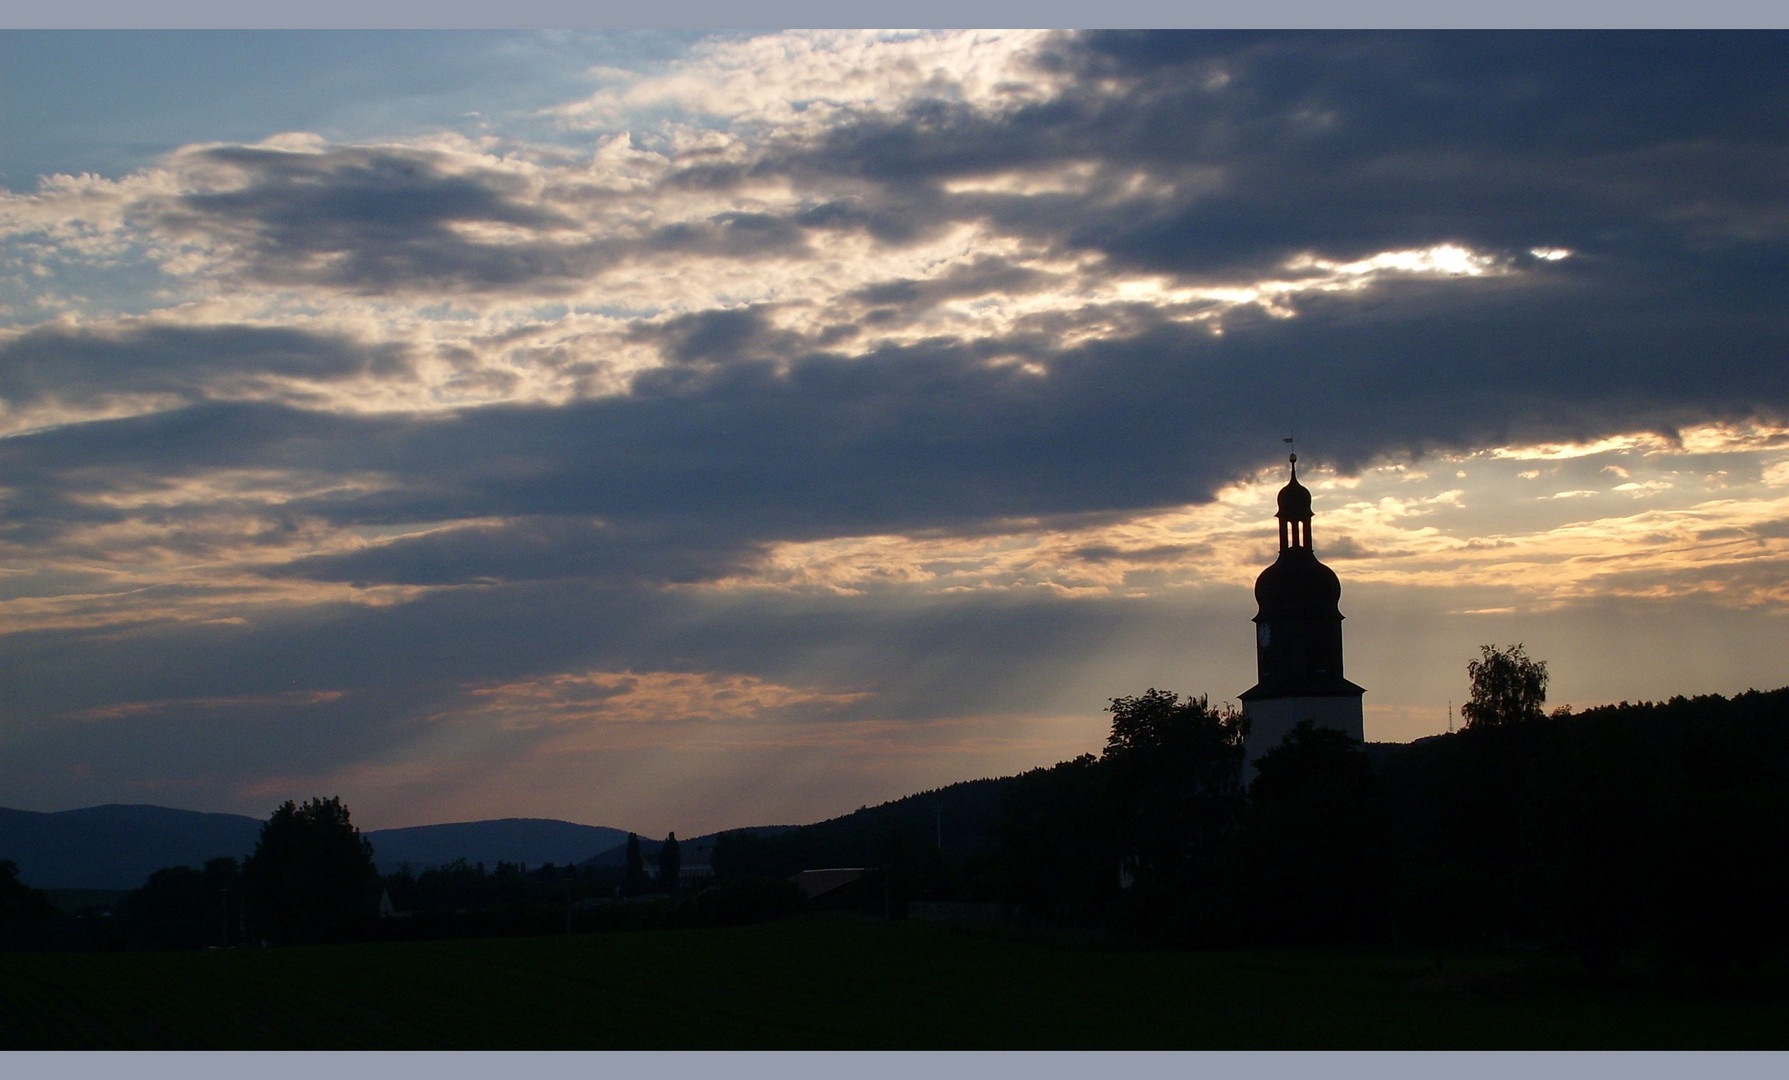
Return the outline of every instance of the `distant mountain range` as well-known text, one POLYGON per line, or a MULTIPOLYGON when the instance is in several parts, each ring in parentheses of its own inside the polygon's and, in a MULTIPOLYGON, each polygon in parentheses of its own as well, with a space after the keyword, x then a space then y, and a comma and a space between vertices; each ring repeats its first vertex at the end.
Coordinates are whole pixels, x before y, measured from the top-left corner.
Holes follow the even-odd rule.
POLYGON ((199 865, 216 856, 244 856, 254 847, 262 822, 242 815, 197 812, 155 806, 114 804, 53 813, 0 809, 0 858, 17 862, 22 882, 37 888, 128 889, 140 886, 152 871, 172 865, 199 865))
MULTIPOLYGON (((156 806, 116 804, 49 813, 0 808, 0 858, 16 861, 25 884, 44 889, 131 889, 140 886, 154 870, 177 865, 199 866, 215 856, 245 857, 256 845, 262 820, 241 815, 197 812, 156 806)), ((390 873, 407 863, 417 870, 461 859, 494 867, 499 860, 536 866, 544 863, 575 864, 624 848, 627 831, 549 819, 516 818, 367 831, 380 872, 390 873)))
MULTIPOLYGON (((21 880, 35 888, 120 890, 138 888, 154 870, 176 865, 198 866, 219 855, 242 858, 255 848, 262 820, 241 815, 206 813, 145 805, 108 805, 48 814, 0 808, 0 858, 17 862, 21 880)), ((898 833, 930 839, 947 852, 985 849, 993 845, 1004 793, 1017 777, 960 782, 805 826, 757 827, 741 830, 775 842, 774 860, 796 868, 871 864, 884 856, 889 837, 898 833)), ((499 861, 536 867, 546 863, 604 868, 624 865, 627 831, 550 819, 514 818, 367 831, 380 872, 390 873, 407 864, 417 871, 461 859, 493 869, 499 861)), ((683 866, 708 865, 718 833, 679 839, 683 866)), ((1405 748, 1400 744, 1368 743, 1365 749, 1377 767, 1405 748)), ((655 861, 663 838, 641 836, 642 856, 655 861)))
POLYGON ((406 863, 416 870, 449 863, 462 858, 469 863, 484 863, 489 870, 499 861, 538 866, 546 863, 575 864, 626 843, 627 830, 577 824, 553 819, 512 818, 370 831, 364 835, 373 843, 375 861, 382 873, 392 873, 406 863))
MULTIPOLYGON (((724 832, 746 833, 759 837, 768 837, 799 830, 803 826, 762 826, 728 830, 681 839, 678 843, 681 866, 687 867, 710 866, 715 843, 724 832)), ((607 869, 621 867, 626 863, 626 833, 621 833, 622 841, 577 864, 584 868, 607 869)), ((664 842, 660 839, 640 837, 641 857, 648 863, 655 863, 664 842)))

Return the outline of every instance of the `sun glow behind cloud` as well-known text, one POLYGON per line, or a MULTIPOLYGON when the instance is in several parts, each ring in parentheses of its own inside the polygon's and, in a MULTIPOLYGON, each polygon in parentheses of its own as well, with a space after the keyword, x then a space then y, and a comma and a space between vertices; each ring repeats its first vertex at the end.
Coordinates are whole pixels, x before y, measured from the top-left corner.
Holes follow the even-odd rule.
MULTIPOLYGON (((1626 595, 1630 582, 1647 581, 1640 595, 1699 593, 1723 603, 1789 612, 1789 593, 1746 580, 1765 563, 1789 569, 1789 428, 1722 426, 1686 430, 1673 439, 1644 433, 1602 440, 1595 445, 1514 446, 1373 467, 1352 478, 1306 463, 1304 480, 1315 492, 1317 548, 1354 585, 1474 586, 1506 589, 1531 609, 1592 595, 1626 595), (1591 502, 1542 511, 1521 507, 1526 481, 1558 473, 1623 481, 1567 492, 1591 502), (1538 460, 1563 463, 1548 470, 1518 471, 1506 463, 1538 460)), ((983 589, 1146 594, 1220 584, 1247 584, 1273 556, 1272 513, 1284 472, 1274 468, 1220 490, 1212 502, 1091 524, 1018 522, 967 537, 873 536, 778 544, 751 570, 698 588, 819 590, 851 594, 902 589, 943 592, 983 589)))

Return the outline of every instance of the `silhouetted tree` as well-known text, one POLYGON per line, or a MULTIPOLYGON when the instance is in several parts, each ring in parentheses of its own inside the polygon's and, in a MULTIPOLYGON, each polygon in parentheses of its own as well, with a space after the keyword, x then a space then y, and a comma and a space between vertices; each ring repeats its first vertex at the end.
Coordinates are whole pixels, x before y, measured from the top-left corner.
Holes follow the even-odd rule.
POLYGON ((1104 920, 1118 897, 1123 850, 1115 837, 1118 825, 1102 765, 1090 754, 1044 769, 1038 768, 1013 778, 1006 793, 997 864, 1002 902, 1031 916, 1058 922, 1085 924, 1104 920))
POLYGON ((1776 731, 1764 731, 1739 722, 1738 710, 1728 710, 1713 723, 1683 724, 1662 740, 1654 761, 1665 778, 1658 786, 1656 847, 1645 865, 1653 871, 1656 887, 1649 953, 1666 975, 1695 984, 1717 983, 1735 975, 1755 971, 1785 938, 1782 902, 1789 877, 1789 742, 1781 732, 1782 715, 1777 716, 1776 731))
POLYGON ((203 870, 184 865, 164 868, 153 872, 142 886, 123 896, 116 911, 134 944, 154 948, 194 948, 206 945, 228 944, 239 939, 242 890, 240 871, 236 858, 224 857, 207 860, 203 870))
POLYGON ((784 871, 775 851, 765 839, 744 830, 735 830, 723 833, 717 837, 711 857, 711 862, 717 881, 728 881, 748 878, 785 877, 789 871, 784 871))
POLYGON ((43 940, 56 915, 56 908, 45 893, 29 886, 19 880, 19 868, 13 860, 0 860, 0 946, 8 948, 41 948, 43 940))
POLYGON ((1770 696, 1749 693, 1728 701, 1717 696, 1598 708, 1574 717, 1569 758, 1541 775, 1532 786, 1537 804, 1533 818, 1559 854, 1543 866, 1582 955, 1594 969, 1611 969, 1619 953, 1636 949, 1671 979, 1706 986, 1756 969, 1785 939, 1780 899, 1789 883, 1789 800, 1782 795, 1789 787, 1789 694, 1779 690, 1770 696))
POLYGON ((639 837, 631 831, 628 835, 626 851, 626 888, 631 895, 645 891, 647 877, 639 837))
POLYGON ((1375 935, 1383 925, 1392 869, 1392 824, 1385 799, 1365 752, 1347 734, 1306 721, 1257 762, 1258 775, 1249 789, 1249 808, 1236 835, 1227 881, 1244 934, 1257 940, 1306 943, 1357 940, 1375 935))
POLYGON ((256 848, 243 865, 246 899, 256 933, 264 939, 280 943, 342 940, 354 935, 376 911, 378 879, 370 842, 362 837, 339 798, 313 798, 301 807, 288 800, 264 823, 256 848))
POLYGON ((1108 709, 1113 718, 1106 748, 1098 760, 1089 755, 1008 780, 999 855, 991 869, 1004 900, 1030 914, 1065 922, 1086 923, 1117 919, 1133 931, 1152 938, 1190 940, 1203 935, 1202 910, 1215 886, 1218 855, 1240 807, 1244 722, 1238 712, 1213 708, 1206 696, 1186 697, 1152 688, 1139 695, 1111 699, 1108 709))
POLYGON ((1201 896, 1215 887, 1217 862, 1224 835, 1233 823, 1241 805, 1244 721, 1237 711, 1213 709, 1207 696, 1185 697, 1152 688, 1140 696, 1113 698, 1108 708, 1113 718, 1107 746, 1100 762, 1114 826, 1132 882, 1127 901, 1126 918, 1134 930, 1156 938, 1195 939, 1207 931, 1201 896))
POLYGON ((673 831, 668 836, 661 847, 658 857, 659 874, 661 887, 670 892, 676 892, 679 885, 679 876, 681 868, 681 858, 677 840, 673 831))
POLYGON ((1188 795, 1232 796, 1240 793, 1243 753, 1244 719, 1238 711, 1212 709, 1207 696, 1180 698, 1176 693, 1152 688, 1137 697, 1112 698, 1107 710, 1114 716, 1103 759, 1126 769, 1142 770, 1162 778, 1175 777, 1188 795))
POLYGON ((1546 662, 1532 660, 1525 654, 1522 644, 1518 643, 1506 649, 1499 649, 1492 645, 1481 646, 1481 658, 1468 662, 1467 669, 1471 681, 1470 698, 1460 709, 1467 729, 1481 729, 1501 726, 1542 718, 1548 677, 1546 662))
POLYGON ((1602 977, 1614 972, 1623 949, 1633 946, 1648 917, 1655 865, 1661 861, 1665 817, 1659 804, 1664 776, 1642 733, 1630 725, 1577 724, 1564 733, 1557 746, 1540 755, 1524 788, 1526 833, 1531 837, 1541 900, 1588 970, 1602 977))

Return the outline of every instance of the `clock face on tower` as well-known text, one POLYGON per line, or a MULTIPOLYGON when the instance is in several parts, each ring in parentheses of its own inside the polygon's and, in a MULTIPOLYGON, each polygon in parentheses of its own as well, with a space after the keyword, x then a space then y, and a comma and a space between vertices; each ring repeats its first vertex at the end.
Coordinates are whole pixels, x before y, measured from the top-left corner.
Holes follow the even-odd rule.
POLYGON ((1259 624, 1257 630, 1258 647, 1265 648, 1269 646, 1271 639, 1271 627, 1267 624, 1259 624))

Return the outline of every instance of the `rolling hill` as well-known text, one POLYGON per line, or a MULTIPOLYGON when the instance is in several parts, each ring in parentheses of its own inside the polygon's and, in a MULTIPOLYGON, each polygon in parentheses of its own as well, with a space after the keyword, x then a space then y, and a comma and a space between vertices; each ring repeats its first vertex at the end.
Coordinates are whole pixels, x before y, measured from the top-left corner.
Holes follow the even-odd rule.
POLYGON ((140 886, 152 871, 172 865, 201 865, 207 859, 220 856, 244 857, 254 847, 262 822, 243 815, 198 812, 156 806, 113 804, 52 813, 0 809, 0 857, 17 862, 23 882, 42 889, 128 889, 140 886))
POLYGON ((377 830, 365 834, 373 844, 375 861, 382 873, 392 873, 406 863, 418 870, 463 858, 470 863, 482 862, 491 869, 499 860, 536 866, 546 863, 575 864, 626 842, 627 831, 612 828, 582 825, 553 819, 511 818, 494 820, 377 830))
MULTIPOLYGON (((201 866, 208 859, 223 856, 242 858, 255 848, 262 820, 241 815, 191 811, 157 806, 116 804, 57 812, 40 812, 0 808, 0 857, 18 863, 21 880, 35 888, 119 890, 139 887, 154 870, 177 865, 201 866)), ((461 858, 491 866, 500 861, 538 865, 546 862, 577 863, 625 842, 626 831, 548 819, 521 818, 367 831, 364 835, 373 844, 375 861, 386 874, 407 863, 416 870, 461 858)))

